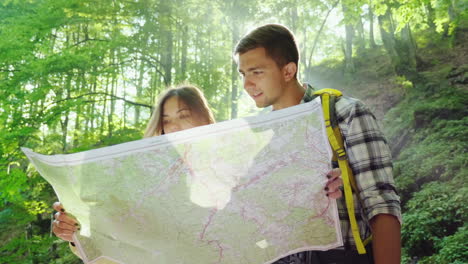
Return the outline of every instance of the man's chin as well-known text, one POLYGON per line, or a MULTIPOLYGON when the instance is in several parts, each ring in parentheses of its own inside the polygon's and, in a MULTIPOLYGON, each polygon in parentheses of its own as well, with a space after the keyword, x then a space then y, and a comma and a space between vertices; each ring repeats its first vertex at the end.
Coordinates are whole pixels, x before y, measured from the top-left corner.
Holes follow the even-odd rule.
POLYGON ((270 105, 261 102, 257 102, 256 100, 256 104, 257 108, 265 108, 269 106, 270 105))
POLYGON ((265 100, 255 100, 254 98, 255 103, 257 108, 265 108, 270 106, 272 104, 268 104, 270 103, 263 101, 265 100))

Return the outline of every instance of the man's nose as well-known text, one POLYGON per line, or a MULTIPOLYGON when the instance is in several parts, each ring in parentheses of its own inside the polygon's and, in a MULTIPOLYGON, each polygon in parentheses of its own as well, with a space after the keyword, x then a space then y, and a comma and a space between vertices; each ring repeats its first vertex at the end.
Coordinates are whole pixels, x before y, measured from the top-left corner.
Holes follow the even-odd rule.
POLYGON ((255 86, 253 82, 250 80, 252 79, 246 76, 243 81, 244 89, 248 90, 249 89, 254 87, 255 86))

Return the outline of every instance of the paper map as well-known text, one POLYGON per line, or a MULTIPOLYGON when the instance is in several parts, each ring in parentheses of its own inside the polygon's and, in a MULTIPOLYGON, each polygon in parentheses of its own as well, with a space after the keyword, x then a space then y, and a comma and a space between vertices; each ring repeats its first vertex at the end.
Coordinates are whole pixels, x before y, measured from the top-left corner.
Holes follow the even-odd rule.
POLYGON ((59 199, 70 214, 76 217, 82 227, 75 237, 79 253, 85 263, 217 263, 223 264, 246 263, 270 263, 290 254, 307 250, 325 250, 341 246, 342 242, 335 200, 327 198, 323 189, 327 181, 326 175, 331 169, 331 152, 326 136, 320 103, 318 98, 312 102, 254 117, 238 119, 155 137, 73 154, 48 156, 35 153, 28 149, 22 149, 39 172, 53 187, 59 199))

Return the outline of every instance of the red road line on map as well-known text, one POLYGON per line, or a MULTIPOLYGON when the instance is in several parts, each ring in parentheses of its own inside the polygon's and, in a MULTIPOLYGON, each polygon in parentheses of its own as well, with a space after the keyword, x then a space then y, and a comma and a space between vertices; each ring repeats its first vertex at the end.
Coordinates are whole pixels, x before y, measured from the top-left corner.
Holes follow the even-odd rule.
POLYGON ((218 263, 220 263, 222 259, 223 255, 224 248, 223 250, 223 248, 218 240, 210 240, 212 241, 208 241, 208 245, 209 244, 215 243, 219 249, 219 254, 218 263))
POLYGON ((331 198, 329 198, 328 197, 327 202, 328 200, 327 205, 324 210, 317 215, 315 216, 310 217, 311 220, 314 219, 323 217, 328 210, 330 206, 330 202, 331 198))
POLYGON ((206 224, 204 225, 202 233, 200 235, 200 240, 203 240, 206 233, 206 231, 209 225, 211 224, 212 220, 217 212, 218 210, 217 208, 213 208, 208 218, 208 220, 206 224))

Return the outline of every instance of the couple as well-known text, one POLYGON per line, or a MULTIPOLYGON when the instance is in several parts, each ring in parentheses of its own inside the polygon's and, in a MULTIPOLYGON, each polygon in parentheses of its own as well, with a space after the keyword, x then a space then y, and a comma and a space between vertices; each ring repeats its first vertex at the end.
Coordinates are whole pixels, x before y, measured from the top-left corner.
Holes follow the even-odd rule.
MULTIPOLYGON (((339 211, 344 247, 327 251, 309 251, 294 254, 278 260, 274 264, 353 263, 400 263, 401 249, 400 232, 401 216, 399 198, 395 190, 393 178, 390 151, 373 115, 361 101, 347 97, 341 97, 336 103, 336 116, 343 135, 350 164, 355 177, 359 191, 357 195, 362 203, 355 205, 361 237, 366 237, 372 232, 373 240, 365 255, 359 255, 356 250, 349 222, 345 203, 339 188, 342 184, 339 168, 333 170, 327 175, 330 179, 325 188, 329 197, 337 199, 339 211)), ((234 52, 239 71, 242 76, 244 88, 253 99, 258 107, 272 106, 274 111, 310 101, 313 97, 313 89, 300 83, 297 78, 299 54, 294 36, 284 25, 268 24, 255 29, 242 38, 237 45, 234 52)), ((214 123, 214 119, 203 95, 196 87, 182 86, 167 91, 161 98, 145 132, 145 137, 160 135, 203 125, 214 123)), ((56 203, 53 208, 58 211, 53 226, 53 232, 62 239, 69 241, 79 225, 75 220, 68 216, 60 204, 56 203)))

